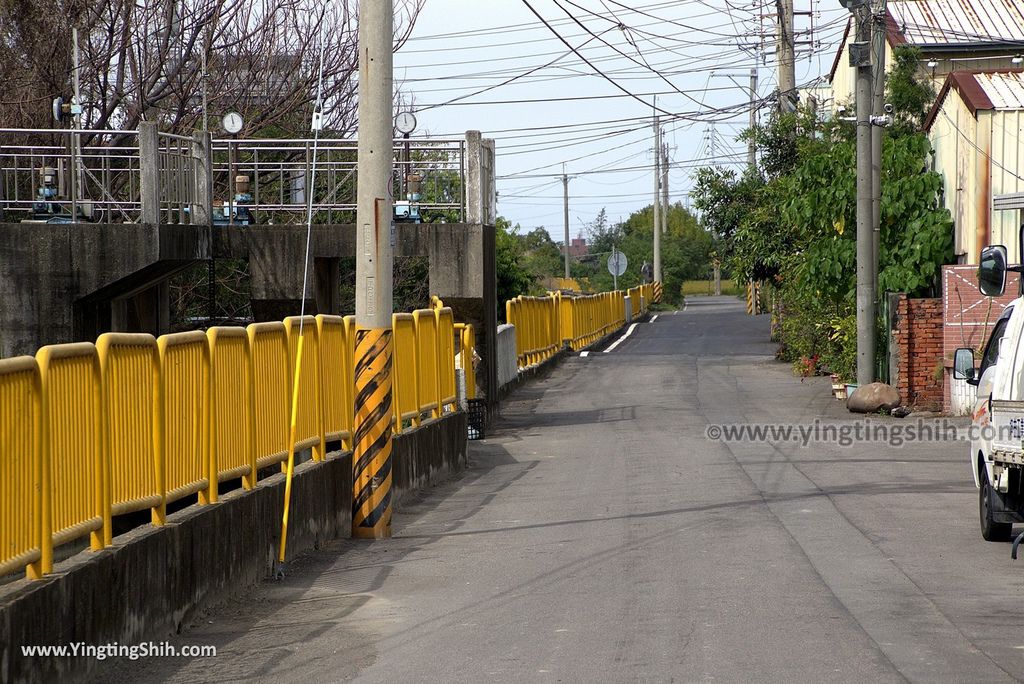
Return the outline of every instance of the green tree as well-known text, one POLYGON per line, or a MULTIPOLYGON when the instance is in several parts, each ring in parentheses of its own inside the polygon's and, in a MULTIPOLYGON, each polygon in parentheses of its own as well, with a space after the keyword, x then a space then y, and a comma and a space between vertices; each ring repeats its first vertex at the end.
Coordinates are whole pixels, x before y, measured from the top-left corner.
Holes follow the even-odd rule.
POLYGON ((510 221, 499 215, 495 222, 496 242, 496 283, 499 320, 504 321, 505 311, 504 302, 519 295, 528 293, 533 287, 533 278, 523 264, 524 256, 524 247, 518 233, 520 228, 517 223, 514 227, 510 221))
POLYGON ((919 131, 935 98, 935 93, 930 83, 917 77, 921 56, 920 48, 908 45, 895 47, 892 68, 886 79, 886 101, 893 106, 894 125, 889 131, 895 135, 906 135, 919 131))

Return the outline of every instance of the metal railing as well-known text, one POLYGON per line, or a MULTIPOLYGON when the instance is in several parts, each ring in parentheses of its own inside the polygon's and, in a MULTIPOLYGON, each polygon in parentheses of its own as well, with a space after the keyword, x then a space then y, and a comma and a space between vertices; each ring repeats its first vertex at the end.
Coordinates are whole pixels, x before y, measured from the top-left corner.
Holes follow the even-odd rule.
MULTIPOLYGON (((307 190, 315 182, 313 193, 314 222, 320 224, 355 223, 358 153, 358 141, 353 139, 320 138, 315 144, 315 176, 314 174, 314 139, 214 139, 212 161, 215 210, 233 217, 239 190, 238 177, 246 177, 248 185, 247 207, 256 217, 256 223, 305 223, 307 207, 307 190)), ((401 201, 406 199, 405 178, 413 173, 420 177, 419 210, 426 220, 464 221, 466 209, 466 141, 462 139, 401 139, 394 142, 394 200, 401 201)))
POLYGON ((141 208, 139 131, 114 131, 59 129, 0 129, 0 209, 9 220, 32 220, 35 214, 33 204, 50 201, 64 215, 91 222, 137 222, 141 208), (45 169, 53 169, 53 198, 41 198, 38 191, 46 184, 42 175, 45 169))
MULTIPOLYGON (((453 320, 452 310, 447 307, 416 310, 410 314, 396 313, 392 318, 394 361, 392 396, 393 413, 396 432, 420 425, 423 420, 437 417, 456 408, 456 359, 455 344, 457 335, 462 346, 468 338, 462 329, 457 330, 453 320)), ((465 325, 470 331, 471 337, 472 325, 465 325)))
MULTIPOLYGON (((308 193, 311 189, 316 222, 324 225, 355 222, 358 144, 354 139, 321 138, 314 144, 313 139, 215 139, 207 146, 205 134, 189 136, 158 132, 153 125, 145 124, 138 130, 0 129, 0 212, 4 219, 60 222, 131 223, 154 221, 183 224, 204 221, 212 215, 219 221, 235 222, 237 209, 244 205, 256 223, 303 223, 306 217, 308 193)), ((425 221, 465 222, 467 209, 467 141, 463 139, 399 139, 394 142, 394 197, 397 202, 407 199, 407 177, 417 176, 420 214, 425 221)))
MULTIPOLYGON (((153 338, 147 334, 106 333, 93 343, 45 346, 35 355, 0 360, 0 493, 0 576, 24 570, 33 579, 53 571, 53 549, 87 535, 94 551, 112 544, 112 516, 149 509, 154 525, 165 524, 167 504, 196 495, 199 503, 216 502, 221 482, 241 478, 245 490, 255 486, 259 470, 287 458, 292 380, 300 319, 296 316, 281 323, 255 323, 246 328, 220 327, 153 338)), ((396 432, 456 409, 455 348, 457 334, 463 354, 473 357, 471 326, 456 328, 449 307, 395 315, 394 406, 396 432)), ((354 421, 354 317, 318 316, 303 319, 304 350, 298 406, 296 448, 313 448, 314 459, 326 458, 325 443, 339 440, 350 450, 354 421)))
POLYGON ((632 310, 636 316, 646 314, 654 292, 654 284, 646 284, 625 291, 616 291, 585 295, 576 295, 557 292, 544 297, 532 297, 520 296, 506 302, 506 320, 516 328, 516 350, 519 368, 524 369, 540 363, 554 355, 564 346, 577 352, 627 324, 625 298, 630 295, 632 310))

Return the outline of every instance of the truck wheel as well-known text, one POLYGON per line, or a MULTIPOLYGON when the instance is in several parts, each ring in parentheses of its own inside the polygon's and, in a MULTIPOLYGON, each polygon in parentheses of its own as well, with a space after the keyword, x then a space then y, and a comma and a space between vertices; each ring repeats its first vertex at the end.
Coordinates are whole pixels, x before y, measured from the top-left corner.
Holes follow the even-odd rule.
POLYGON ((979 478, 981 484, 979 498, 981 531, 984 540, 994 542, 1004 542, 1009 541, 1012 535, 1012 523, 994 522, 992 508, 993 502, 992 489, 989 482, 986 469, 983 465, 980 469, 979 478))

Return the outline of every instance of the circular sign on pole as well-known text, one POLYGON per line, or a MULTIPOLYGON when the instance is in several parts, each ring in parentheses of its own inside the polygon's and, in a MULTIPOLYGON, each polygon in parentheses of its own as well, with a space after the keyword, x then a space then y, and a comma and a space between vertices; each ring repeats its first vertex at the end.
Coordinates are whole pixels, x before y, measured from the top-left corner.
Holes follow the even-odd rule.
POLYGON ((622 275, 625 273, 627 266, 627 258, 625 254, 617 250, 613 250, 612 254, 608 257, 607 266, 608 270, 613 276, 617 277, 622 275))

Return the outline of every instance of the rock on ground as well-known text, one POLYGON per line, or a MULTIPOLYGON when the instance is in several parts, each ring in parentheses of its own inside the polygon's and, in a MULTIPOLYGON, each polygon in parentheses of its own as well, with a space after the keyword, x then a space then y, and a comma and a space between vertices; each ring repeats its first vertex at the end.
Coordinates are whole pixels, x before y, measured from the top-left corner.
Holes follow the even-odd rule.
POLYGON ((883 409, 891 410, 897 408, 900 404, 900 399, 898 391, 886 383, 875 382, 857 388, 847 400, 848 411, 862 413, 873 413, 883 409))

